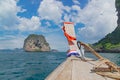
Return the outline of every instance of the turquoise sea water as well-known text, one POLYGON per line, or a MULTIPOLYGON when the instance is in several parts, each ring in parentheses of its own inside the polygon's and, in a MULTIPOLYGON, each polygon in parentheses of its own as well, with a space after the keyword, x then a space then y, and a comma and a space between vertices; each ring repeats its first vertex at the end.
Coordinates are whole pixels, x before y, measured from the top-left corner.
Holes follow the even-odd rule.
MULTIPOLYGON (((64 52, 51 53, 46 52, 42 53, 44 52, 32 52, 16 51, 0 51, 0 80, 44 80, 47 75, 51 72, 62 62, 66 59, 66 53, 64 52)), ((118 53, 101 53, 101 55, 105 57, 110 59, 110 60, 114 62, 120 66, 120 54, 118 53)), ((91 54, 84 54, 88 57, 94 58, 92 57, 95 57, 91 54)))

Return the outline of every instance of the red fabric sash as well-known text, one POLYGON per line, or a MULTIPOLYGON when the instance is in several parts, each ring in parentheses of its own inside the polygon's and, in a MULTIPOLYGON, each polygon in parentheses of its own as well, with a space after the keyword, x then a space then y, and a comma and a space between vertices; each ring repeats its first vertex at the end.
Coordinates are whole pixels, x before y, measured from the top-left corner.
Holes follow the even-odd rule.
POLYGON ((64 25, 63 28, 62 28, 64 32, 64 35, 67 37, 68 41, 76 40, 76 38, 72 36, 70 36, 70 35, 66 33, 64 25))

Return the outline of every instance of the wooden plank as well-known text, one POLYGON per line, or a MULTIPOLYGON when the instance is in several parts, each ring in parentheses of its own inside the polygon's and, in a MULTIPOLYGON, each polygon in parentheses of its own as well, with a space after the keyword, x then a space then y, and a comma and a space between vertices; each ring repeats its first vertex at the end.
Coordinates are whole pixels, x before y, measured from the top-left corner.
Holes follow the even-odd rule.
POLYGON ((91 73, 91 70, 93 66, 91 63, 87 62, 85 62, 77 60, 73 60, 73 64, 72 73, 72 80, 112 80, 114 79, 106 78, 101 76, 96 74, 97 73, 91 73))
POLYGON ((66 66, 63 70, 58 76, 56 79, 57 80, 71 80, 72 72, 72 66, 71 68, 72 64, 70 60, 67 66, 66 64, 66 66))
POLYGON ((92 73, 91 70, 93 67, 95 63, 96 65, 96 61, 92 61, 92 60, 85 62, 80 60, 82 59, 78 58, 77 58, 73 56, 70 57, 64 62, 55 70, 44 80, 115 80, 113 79, 101 76, 95 73, 92 73))
POLYGON ((64 69, 66 66, 67 64, 68 66, 69 60, 67 60, 61 64, 48 76, 45 80, 55 80, 58 76, 64 69))

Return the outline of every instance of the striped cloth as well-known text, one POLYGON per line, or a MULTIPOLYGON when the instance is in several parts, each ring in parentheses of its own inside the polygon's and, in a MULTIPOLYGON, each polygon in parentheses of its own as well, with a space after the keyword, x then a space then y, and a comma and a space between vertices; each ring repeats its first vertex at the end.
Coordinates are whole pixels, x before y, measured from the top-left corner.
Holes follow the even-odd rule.
POLYGON ((73 55, 77 57, 79 56, 79 53, 76 51, 70 51, 67 53, 67 57, 69 57, 73 55))

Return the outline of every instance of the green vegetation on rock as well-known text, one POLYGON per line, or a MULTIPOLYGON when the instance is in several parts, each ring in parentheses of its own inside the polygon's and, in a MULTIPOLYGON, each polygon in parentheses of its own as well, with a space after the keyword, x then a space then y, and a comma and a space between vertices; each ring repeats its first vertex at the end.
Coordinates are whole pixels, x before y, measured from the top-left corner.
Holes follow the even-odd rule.
POLYGON ((111 33, 110 33, 106 36, 104 37, 106 38, 101 39, 101 40, 94 44, 93 44, 95 49, 102 49, 100 50, 104 51, 102 50, 107 51, 109 50, 113 52, 115 51, 113 50, 119 50, 114 52, 119 52, 120 52, 120 27, 118 27, 111 33))
POLYGON ((116 8, 119 8, 120 6, 120 0, 116 0, 115 2, 116 8))

